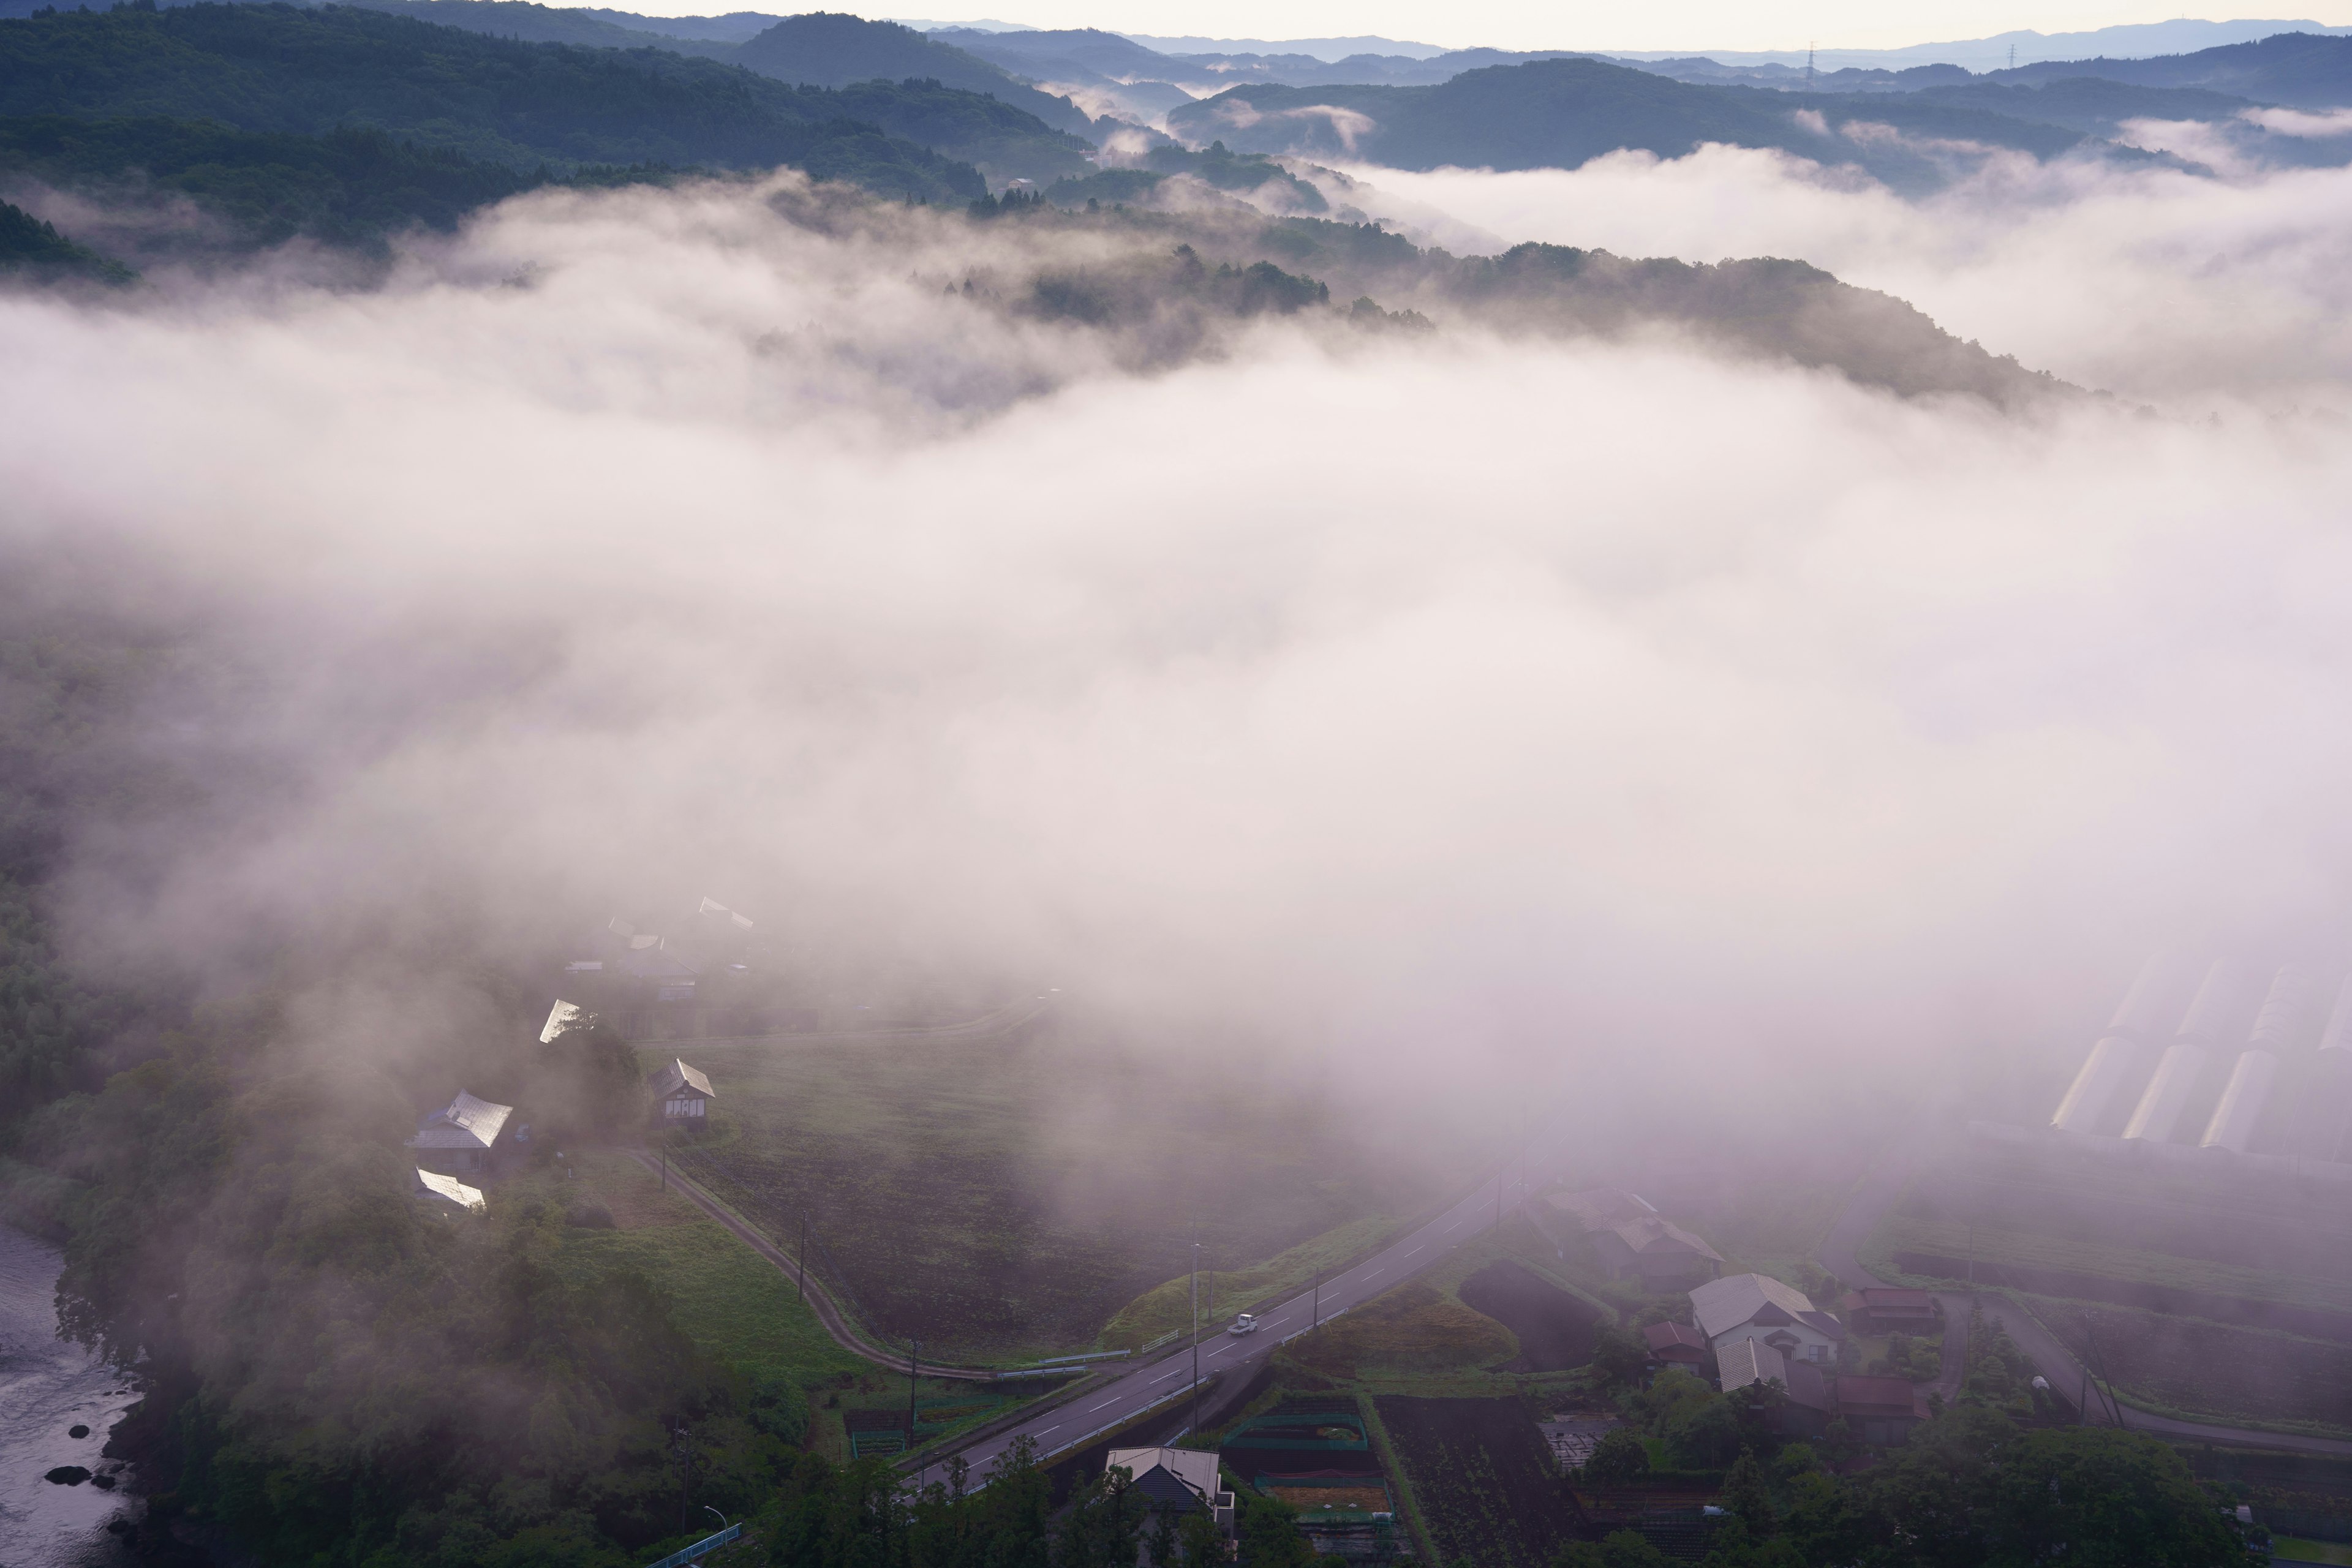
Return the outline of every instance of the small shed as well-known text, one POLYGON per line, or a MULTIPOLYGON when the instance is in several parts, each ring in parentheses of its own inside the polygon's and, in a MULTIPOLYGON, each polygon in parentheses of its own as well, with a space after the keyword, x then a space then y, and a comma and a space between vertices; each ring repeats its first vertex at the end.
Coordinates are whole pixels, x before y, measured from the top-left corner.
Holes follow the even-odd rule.
POLYGON ((1895 1288, 1872 1287, 1847 1293, 1839 1303, 1849 1322, 1864 1334, 1884 1334, 1898 1331, 1932 1334, 1940 1331, 1940 1311, 1935 1296, 1927 1290, 1895 1288))
POLYGON ((1651 1361, 1655 1365, 1679 1365, 1695 1370, 1704 1362, 1707 1349, 1707 1341, 1693 1328, 1675 1322, 1664 1322, 1646 1326, 1642 1332, 1651 1361))
POLYGON ((478 1213, 486 1211, 486 1201, 480 1190, 459 1182, 451 1176, 418 1168, 415 1173, 415 1185, 412 1190, 414 1195, 446 1211, 478 1213))
POLYGON ((700 1126, 707 1117, 709 1102, 715 1098, 715 1091, 707 1075, 677 1058, 653 1075, 649 1085, 656 1120, 666 1123, 683 1122, 700 1126))

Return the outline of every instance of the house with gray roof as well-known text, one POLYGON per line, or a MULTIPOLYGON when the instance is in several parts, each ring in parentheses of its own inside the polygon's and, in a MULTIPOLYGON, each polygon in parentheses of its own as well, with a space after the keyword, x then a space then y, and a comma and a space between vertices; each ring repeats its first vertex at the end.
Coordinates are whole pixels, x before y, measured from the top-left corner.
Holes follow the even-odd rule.
POLYGON ((1742 1340, 1758 1339, 1789 1361, 1832 1364, 1845 1331, 1832 1315, 1817 1309, 1804 1293, 1771 1277, 1750 1273, 1713 1279, 1689 1291, 1697 1326, 1719 1358, 1729 1346, 1742 1340))
POLYGON ((420 1164, 445 1171, 478 1172, 489 1170, 500 1152, 514 1108, 479 1099, 461 1089, 447 1105, 420 1116, 417 1132, 404 1142, 420 1164))

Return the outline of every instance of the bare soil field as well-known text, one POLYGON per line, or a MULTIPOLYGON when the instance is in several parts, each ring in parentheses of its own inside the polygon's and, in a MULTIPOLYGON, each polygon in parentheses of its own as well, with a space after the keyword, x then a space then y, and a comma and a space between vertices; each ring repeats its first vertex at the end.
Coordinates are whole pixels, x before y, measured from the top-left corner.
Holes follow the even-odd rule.
POLYGON ((930 1359, 984 1361, 1084 1351, 1127 1302, 1184 1271, 1197 1219, 1204 1266, 1237 1268, 1369 1216, 1419 1208, 1454 1175, 1376 1151, 1339 1109, 1157 1056, 1132 1058, 1045 1038, 1003 1037, 877 1043, 702 1042, 645 1054, 679 1054, 711 1076, 718 1091, 709 1129, 672 1156, 791 1253, 803 1210, 810 1215, 814 1268, 846 1287, 847 1307, 875 1332, 896 1342, 920 1339, 930 1359))
POLYGON ((1498 1259, 1463 1280, 1456 1292, 1464 1303, 1505 1325, 1517 1340, 1521 1353, 1506 1370, 1538 1372, 1570 1370, 1591 1363, 1601 1315, 1584 1301, 1541 1279, 1518 1263, 1498 1259))
POLYGON ((1545 1447, 1533 1418, 1517 1399, 1431 1399, 1383 1394, 1375 1403, 1409 1479, 1425 1525, 1439 1554, 1447 1562, 1474 1563, 1484 1568, 1543 1568, 1577 1526, 1577 1510, 1562 1481, 1551 1472, 1545 1447))

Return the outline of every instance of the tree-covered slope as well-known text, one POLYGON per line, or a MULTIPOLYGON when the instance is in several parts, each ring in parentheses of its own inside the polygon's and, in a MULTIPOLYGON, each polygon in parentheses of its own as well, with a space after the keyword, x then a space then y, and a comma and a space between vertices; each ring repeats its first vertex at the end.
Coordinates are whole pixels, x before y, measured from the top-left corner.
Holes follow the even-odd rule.
POLYGON ((2284 32, 2255 42, 2224 46, 2187 54, 2142 59, 2105 59, 2042 62, 1989 74, 1996 81, 2034 84, 2071 78, 2092 78, 2150 87, 2202 89, 2266 103, 2314 108, 2352 105, 2352 37, 2284 32))
POLYGON ((60 234, 52 225, 7 202, 0 202, 0 278, 31 276, 43 279, 71 275, 108 282, 127 282, 132 275, 118 264, 60 234))
POLYGON ((411 226, 446 230, 479 206, 551 181, 602 185, 663 177, 667 170, 587 165, 559 177, 545 168, 526 172, 437 149, 421 149, 373 129, 341 128, 319 136, 240 131, 215 122, 157 119, 81 121, 58 116, 0 118, 0 166, 105 202, 135 205, 159 190, 189 197, 210 222, 185 237, 157 222, 135 225, 141 244, 155 257, 220 247, 224 229, 231 250, 263 247, 300 236, 340 247, 371 247, 411 226))
POLYGON ((419 145, 509 166, 655 163, 750 168, 793 164, 822 178, 853 180, 877 190, 936 199, 980 194, 977 171, 855 119, 835 94, 780 84, 742 69, 651 48, 624 51, 505 40, 351 7, 203 4, 173 8, 75 12, 0 24, 0 115, 213 120, 245 131, 316 135, 347 125, 380 128, 419 145))
POLYGON ((1085 136, 1092 130, 1092 121, 1066 98, 1049 95, 1020 83, 1000 66, 902 26, 841 14, 814 13, 786 18, 738 47, 730 57, 739 64, 781 80, 829 88, 874 80, 930 79, 946 87, 994 97, 1059 131, 1085 136))
POLYGON ((1829 163, 1858 163, 1898 185, 1915 185, 1933 177, 1932 159, 1906 137, 2015 149, 2049 158, 2078 147, 2084 138, 2061 126, 2017 120, 1967 104, 1927 101, 1915 95, 1802 95, 1696 86, 1589 59, 1562 58, 1474 70, 1431 87, 1241 87, 1171 112, 1170 130, 1195 143, 1221 137, 1237 150, 1364 161, 1408 169, 1573 167, 1612 152, 1632 149, 1680 157, 1706 142, 1789 150, 1829 163), (1891 127, 1897 136, 1847 136, 1845 128, 1858 121, 1891 127))
POLYGON ((935 80, 909 79, 902 82, 864 81, 838 89, 835 94, 850 116, 879 125, 890 133, 974 165, 996 184, 1020 177, 1041 182, 1090 174, 1094 167, 1087 156, 1092 145, 1079 137, 1048 127, 1026 110, 995 98, 946 87, 935 80))

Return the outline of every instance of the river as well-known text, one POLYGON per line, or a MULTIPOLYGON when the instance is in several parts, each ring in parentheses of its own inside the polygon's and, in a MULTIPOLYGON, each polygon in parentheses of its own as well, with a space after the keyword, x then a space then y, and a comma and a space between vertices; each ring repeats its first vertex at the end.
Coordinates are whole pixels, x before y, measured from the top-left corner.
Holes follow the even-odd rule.
POLYGON ((47 1480, 50 1469, 71 1466, 103 1473, 118 1469, 100 1455, 110 1426, 135 1399, 122 1373, 57 1336, 53 1290, 63 1262, 56 1247, 22 1232, 0 1225, 0 1568, 92 1568, 130 1563, 130 1554, 104 1527, 131 1507, 125 1471, 112 1492, 88 1482, 69 1487, 47 1480), (69 1435, 77 1425, 89 1430, 80 1439, 69 1435))

